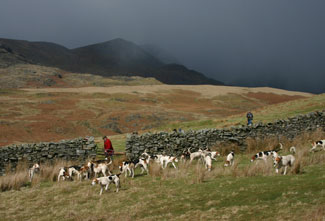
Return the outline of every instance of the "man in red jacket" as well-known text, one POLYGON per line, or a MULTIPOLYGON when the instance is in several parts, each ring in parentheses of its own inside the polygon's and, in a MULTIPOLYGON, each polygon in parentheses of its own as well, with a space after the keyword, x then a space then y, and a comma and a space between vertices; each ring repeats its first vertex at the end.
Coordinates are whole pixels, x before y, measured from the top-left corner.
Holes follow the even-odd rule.
POLYGON ((114 150, 111 142, 110 139, 109 139, 105 136, 103 137, 104 143, 105 159, 107 160, 109 156, 111 159, 112 161, 113 159, 114 150))

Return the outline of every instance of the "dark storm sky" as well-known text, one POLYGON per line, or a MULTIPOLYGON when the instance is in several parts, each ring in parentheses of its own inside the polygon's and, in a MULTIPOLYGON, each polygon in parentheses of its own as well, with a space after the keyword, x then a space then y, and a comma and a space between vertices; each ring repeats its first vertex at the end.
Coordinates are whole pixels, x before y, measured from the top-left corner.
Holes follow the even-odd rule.
POLYGON ((26 0, 0 0, 0 37, 36 41, 45 41, 54 42, 72 48, 105 41, 119 37, 140 44, 151 44, 156 45, 168 52, 180 62, 188 67, 200 71, 206 75, 229 84, 233 83, 250 86, 254 85, 280 87, 292 90, 299 90, 315 92, 325 92, 325 0, 179 0, 26 0))

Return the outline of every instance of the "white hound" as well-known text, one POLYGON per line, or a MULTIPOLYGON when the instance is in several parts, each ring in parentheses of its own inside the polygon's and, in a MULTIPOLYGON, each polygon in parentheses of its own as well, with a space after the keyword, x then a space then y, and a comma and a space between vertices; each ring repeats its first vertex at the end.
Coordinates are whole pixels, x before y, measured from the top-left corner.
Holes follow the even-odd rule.
POLYGON ((127 177, 128 172, 130 177, 134 178, 134 174, 135 174, 134 170, 139 166, 141 166, 141 174, 143 174, 145 170, 148 175, 149 173, 147 160, 145 159, 137 159, 139 160, 131 161, 125 161, 120 164, 119 167, 121 173, 125 173, 125 177, 127 177))
POLYGON ((129 161, 126 161, 122 162, 119 166, 119 167, 121 174, 124 173, 125 173, 125 176, 126 178, 129 172, 129 176, 133 178, 134 178, 134 172, 135 164, 133 162, 129 161))
POLYGON ((209 153, 206 153, 203 158, 204 160, 205 168, 209 171, 211 171, 212 165, 212 157, 211 155, 213 154, 209 153))
POLYGON ((274 163, 274 167, 276 167, 276 173, 278 173, 280 168, 282 167, 286 168, 284 170, 284 175, 286 175, 287 171, 287 167, 289 166, 291 167, 295 161, 295 157, 292 155, 288 155, 286 156, 279 156, 275 158, 274 163))
POLYGON ((29 170, 29 175, 30 181, 31 183, 34 175, 34 173, 38 173, 40 169, 40 167, 38 163, 35 163, 29 170))
POLYGON ((62 177, 62 180, 65 180, 70 178, 69 174, 68 173, 68 167, 61 167, 59 170, 59 175, 58 173, 57 181, 59 182, 62 177))
POLYGON ((101 188, 100 193, 101 196, 103 191, 104 185, 105 187, 105 191, 107 191, 110 184, 113 183, 115 184, 116 188, 116 192, 118 192, 120 187, 120 177, 119 179, 120 174, 115 174, 117 175, 112 175, 98 178, 94 178, 92 182, 92 185, 100 184, 101 188))
POLYGON ((325 152, 325 140, 319 140, 314 142, 313 141, 312 148, 311 147, 310 151, 315 151, 318 146, 322 147, 325 152))
POLYGON ((176 170, 177 168, 175 164, 175 162, 178 162, 178 159, 176 157, 170 156, 161 156, 160 159, 160 163, 163 169, 166 168, 167 168, 168 164, 171 163, 176 170))
POLYGON ((278 155, 277 151, 271 150, 273 151, 269 150, 271 151, 263 151, 256 153, 253 157, 252 155, 251 162, 252 162, 256 160, 264 160, 266 162, 269 156, 272 156, 273 159, 277 157, 278 155))
POLYGON ((188 152, 190 155, 190 162, 192 162, 195 158, 204 157, 204 155, 203 150, 199 149, 198 151, 192 153, 191 154, 190 149, 189 147, 188 152))
POLYGON ((234 159, 235 155, 233 151, 232 151, 227 155, 226 162, 224 165, 225 167, 228 166, 232 166, 234 162, 234 159))
POLYGON ((107 162, 109 161, 90 161, 90 163, 89 161, 87 165, 90 169, 91 167, 91 173, 92 171, 95 175, 95 179, 97 176, 97 174, 102 173, 105 177, 106 175, 106 170, 108 173, 108 175, 111 175, 111 171, 110 173, 109 168, 108 166, 113 163, 111 162, 113 161, 107 162))
POLYGON ((216 157, 221 155, 220 154, 218 151, 208 151, 211 155, 211 159, 217 161, 216 157))

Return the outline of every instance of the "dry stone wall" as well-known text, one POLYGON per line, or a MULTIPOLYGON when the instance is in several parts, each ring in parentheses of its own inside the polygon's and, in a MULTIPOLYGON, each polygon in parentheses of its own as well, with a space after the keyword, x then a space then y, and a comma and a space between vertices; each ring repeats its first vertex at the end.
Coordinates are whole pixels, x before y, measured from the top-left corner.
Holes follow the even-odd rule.
POLYGON ((19 161, 25 160, 31 164, 38 162, 53 161, 54 159, 73 160, 84 160, 90 157, 96 157, 96 152, 97 146, 94 141, 94 137, 88 137, 84 138, 78 138, 71 140, 63 140, 57 143, 53 142, 46 142, 29 144, 25 144, 5 146, 0 148, 0 175, 4 175, 7 166, 10 165, 14 169, 19 161))
POLYGON ((183 133, 175 132, 169 133, 165 132, 153 133, 148 133, 140 135, 134 134, 129 134, 126 143, 126 154, 131 159, 137 158, 146 148, 149 153, 156 154, 161 153, 175 155, 181 155, 184 149, 191 148, 192 151, 197 150, 201 147, 206 147, 218 145, 224 143, 236 143, 243 152, 246 148, 246 140, 248 137, 255 138, 262 138, 275 136, 279 138, 284 137, 291 139, 304 132, 308 132, 316 130, 318 127, 325 131, 325 110, 302 115, 299 115, 294 117, 265 124, 261 123, 257 123, 252 126, 243 126, 233 127, 226 129, 206 129, 195 131, 190 130, 183 133))

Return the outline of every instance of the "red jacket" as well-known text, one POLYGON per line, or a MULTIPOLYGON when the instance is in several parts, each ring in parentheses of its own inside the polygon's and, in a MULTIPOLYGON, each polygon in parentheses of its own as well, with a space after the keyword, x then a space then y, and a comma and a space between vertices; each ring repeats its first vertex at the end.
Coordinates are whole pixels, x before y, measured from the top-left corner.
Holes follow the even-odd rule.
POLYGON ((109 151, 107 150, 111 151, 114 150, 111 142, 110 139, 107 138, 105 142, 104 143, 104 147, 105 151, 109 151))

